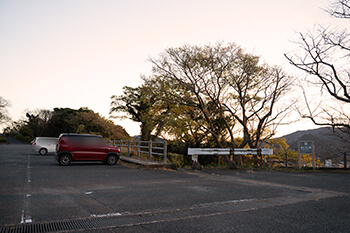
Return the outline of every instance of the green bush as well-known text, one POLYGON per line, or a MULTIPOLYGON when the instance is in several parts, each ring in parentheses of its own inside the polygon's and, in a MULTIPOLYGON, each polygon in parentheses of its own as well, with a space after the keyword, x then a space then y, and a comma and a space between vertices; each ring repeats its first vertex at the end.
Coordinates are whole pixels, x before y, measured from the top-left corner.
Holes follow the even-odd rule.
POLYGON ((7 138, 6 138, 2 136, 0 136, 0 144, 7 144, 8 142, 7 138))
POLYGON ((184 156, 180 154, 172 153, 168 153, 167 156, 167 161, 168 163, 172 163, 176 164, 178 168, 184 167, 186 165, 185 162, 184 156))

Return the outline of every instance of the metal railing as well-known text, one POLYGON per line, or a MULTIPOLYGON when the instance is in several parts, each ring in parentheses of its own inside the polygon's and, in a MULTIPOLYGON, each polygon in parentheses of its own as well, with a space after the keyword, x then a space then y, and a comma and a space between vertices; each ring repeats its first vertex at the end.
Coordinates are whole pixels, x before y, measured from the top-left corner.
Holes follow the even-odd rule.
POLYGON ((130 157, 135 154, 138 159, 142 158, 146 153, 148 161, 161 161, 158 156, 162 156, 163 158, 162 159, 164 163, 167 163, 167 142, 166 140, 162 141, 150 141, 130 140, 107 140, 106 143, 117 147, 120 149, 121 153, 126 152, 127 156, 130 157))

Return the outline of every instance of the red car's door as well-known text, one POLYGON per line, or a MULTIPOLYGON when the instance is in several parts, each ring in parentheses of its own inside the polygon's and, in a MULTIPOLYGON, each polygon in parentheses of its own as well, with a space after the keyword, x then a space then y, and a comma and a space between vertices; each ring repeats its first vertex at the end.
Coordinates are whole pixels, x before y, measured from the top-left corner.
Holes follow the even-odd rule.
POLYGON ((107 148, 106 144, 102 138, 96 137, 88 137, 87 139, 86 137, 85 145, 84 156, 81 157, 81 160, 104 160, 106 156, 108 148, 107 148))

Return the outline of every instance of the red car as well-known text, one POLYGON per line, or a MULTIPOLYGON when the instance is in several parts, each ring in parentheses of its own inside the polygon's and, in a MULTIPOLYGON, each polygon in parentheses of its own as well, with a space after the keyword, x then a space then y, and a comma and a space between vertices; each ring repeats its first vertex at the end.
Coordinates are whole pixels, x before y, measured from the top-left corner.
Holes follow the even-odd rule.
POLYGON ((120 151, 118 147, 108 146, 101 136, 95 135, 73 134, 68 134, 66 133, 59 136, 58 143, 56 149, 56 156, 57 160, 61 165, 65 166, 69 165, 73 161, 102 161, 107 164, 111 165, 115 165, 119 159, 120 155, 120 151))

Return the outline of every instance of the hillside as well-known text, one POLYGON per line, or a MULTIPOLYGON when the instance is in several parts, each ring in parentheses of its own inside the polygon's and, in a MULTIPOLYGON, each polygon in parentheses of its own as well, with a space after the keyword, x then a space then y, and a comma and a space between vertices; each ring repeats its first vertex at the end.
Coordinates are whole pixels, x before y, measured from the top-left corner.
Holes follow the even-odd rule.
POLYGON ((282 138, 285 138, 287 143, 290 145, 291 149, 298 151, 298 141, 314 141, 316 156, 320 158, 323 161, 327 159, 332 159, 338 161, 343 161, 344 152, 350 154, 350 147, 349 140, 347 143, 342 137, 349 138, 349 136, 336 129, 335 129, 334 133, 331 127, 325 127, 321 128, 309 130, 299 131, 283 136, 282 138))

